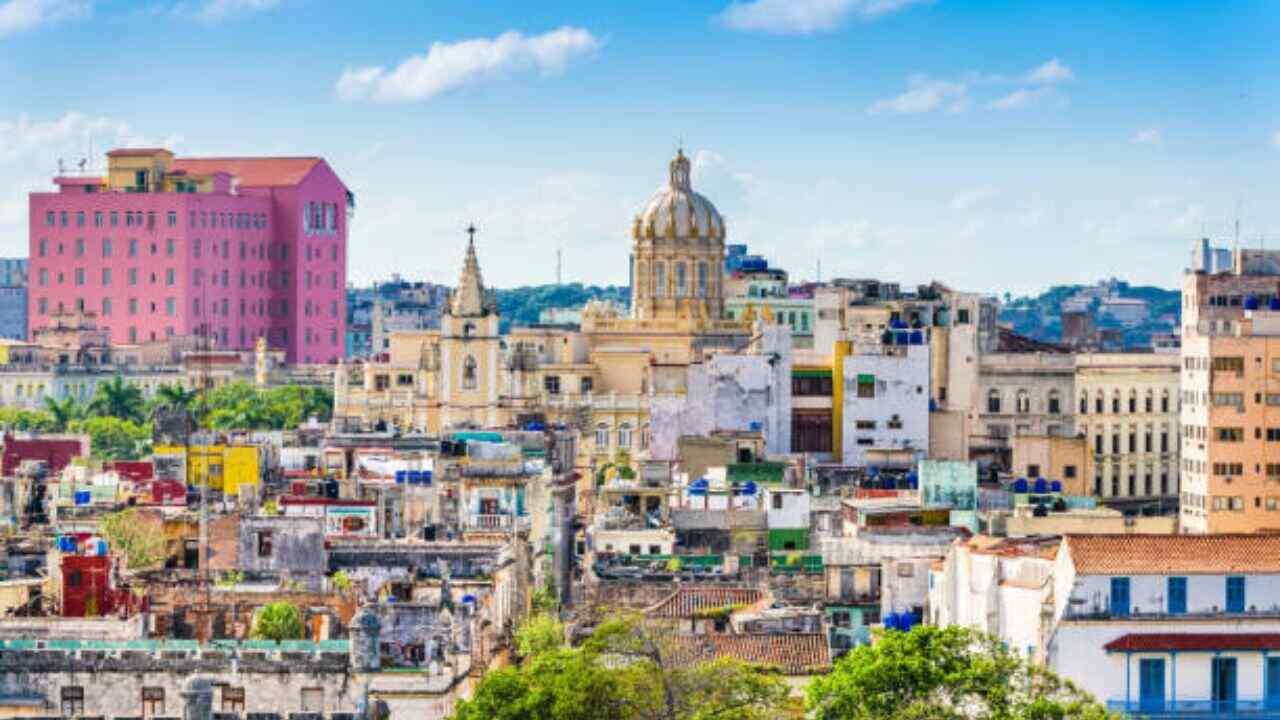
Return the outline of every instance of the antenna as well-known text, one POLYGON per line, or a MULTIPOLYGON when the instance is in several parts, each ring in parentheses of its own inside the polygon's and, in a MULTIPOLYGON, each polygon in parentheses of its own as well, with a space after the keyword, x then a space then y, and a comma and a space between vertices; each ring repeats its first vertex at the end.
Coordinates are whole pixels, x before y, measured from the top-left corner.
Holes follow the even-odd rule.
POLYGON ((555 270, 556 284, 559 285, 563 284, 562 279, 562 248, 557 247, 556 254, 556 268, 555 270))
POLYGON ((821 283, 822 281, 821 256, 817 256, 817 282, 821 283))

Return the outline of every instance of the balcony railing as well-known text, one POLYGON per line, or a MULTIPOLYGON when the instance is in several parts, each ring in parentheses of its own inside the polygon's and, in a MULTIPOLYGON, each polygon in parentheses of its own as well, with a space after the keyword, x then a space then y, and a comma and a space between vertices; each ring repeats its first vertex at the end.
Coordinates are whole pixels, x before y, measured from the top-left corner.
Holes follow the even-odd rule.
MULTIPOLYGON (((466 524, 467 529, 491 531, 509 531, 512 527, 513 517, 509 514, 472 514, 467 517, 466 524)), ((527 529, 529 525, 529 517, 515 517, 516 529, 527 529)))
POLYGON ((1112 700, 1107 701, 1108 710, 1130 717, 1152 720, 1190 720, 1194 718, 1211 718, 1215 720, 1226 720, 1276 717, 1280 707, 1280 700, 1240 699, 1232 701, 1196 700, 1171 700, 1143 701, 1135 699, 1130 701, 1112 700))

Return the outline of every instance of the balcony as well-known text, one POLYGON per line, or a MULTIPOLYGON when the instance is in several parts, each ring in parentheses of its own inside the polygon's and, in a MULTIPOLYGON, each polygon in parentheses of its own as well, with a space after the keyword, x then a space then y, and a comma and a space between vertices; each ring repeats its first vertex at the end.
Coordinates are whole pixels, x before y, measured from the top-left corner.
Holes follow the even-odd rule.
POLYGON ((527 530, 529 526, 529 518, 524 516, 514 518, 509 514, 472 514, 467 517, 466 524, 466 529, 480 531, 493 531, 506 532, 512 529, 513 519, 517 530, 527 530))
POLYGON ((1107 710, 1129 717, 1151 720, 1196 720, 1201 719, 1224 720, 1274 718, 1280 710, 1280 700, 1263 700, 1257 699, 1226 701, 1206 700, 1146 701, 1134 700, 1127 702, 1123 700, 1108 700, 1107 710))

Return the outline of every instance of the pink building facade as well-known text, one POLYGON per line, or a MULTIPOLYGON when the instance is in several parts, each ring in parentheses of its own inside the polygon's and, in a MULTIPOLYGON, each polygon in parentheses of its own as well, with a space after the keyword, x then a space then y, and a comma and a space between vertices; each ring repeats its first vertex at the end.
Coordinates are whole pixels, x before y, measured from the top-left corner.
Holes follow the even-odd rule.
POLYGON ((99 326, 110 330, 112 343, 133 344, 186 335, 206 336, 214 348, 249 350, 262 336, 272 349, 284 349, 290 363, 335 363, 343 354, 349 192, 322 158, 176 158, 164 150, 118 150, 108 153, 108 177, 55 177, 58 192, 30 194, 29 297, 30 331, 45 326, 57 312, 95 312, 99 326))

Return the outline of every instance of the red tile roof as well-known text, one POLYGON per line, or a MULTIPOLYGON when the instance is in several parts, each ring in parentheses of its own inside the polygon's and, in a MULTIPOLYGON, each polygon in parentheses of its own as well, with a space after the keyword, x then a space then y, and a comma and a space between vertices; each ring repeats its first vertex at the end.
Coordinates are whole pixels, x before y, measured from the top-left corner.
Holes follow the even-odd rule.
POLYGON ((1153 535, 1126 534, 1106 535, 1067 535, 1064 540, 1077 574, 1109 575, 1212 574, 1239 573, 1280 573, 1280 534, 1257 534, 1153 535))
POLYGON ((673 637, 671 661, 678 666, 706 662, 725 657, 732 657, 747 663, 775 666, 788 675, 805 675, 825 672, 831 669, 830 650, 825 635, 818 633, 772 633, 739 635, 725 634, 681 635, 673 637))
POLYGON ((1108 643, 1104 646, 1106 650, 1116 652, 1200 651, 1238 650, 1243 651, 1280 650, 1280 633, 1176 633, 1154 633, 1150 634, 1127 634, 1108 643))
POLYGON ((226 157, 222 158, 176 158, 169 167, 174 171, 183 171, 195 175, 206 175, 218 172, 228 173, 238 178, 242 186, 258 187, 290 186, 299 184, 313 168, 322 160, 318 157, 226 157))
POLYGON ((681 586, 664 599, 645 609, 644 614, 653 617, 676 618, 692 618, 700 610, 708 610, 730 606, 744 606, 752 604, 761 599, 763 595, 762 591, 756 588, 709 586, 681 586))

